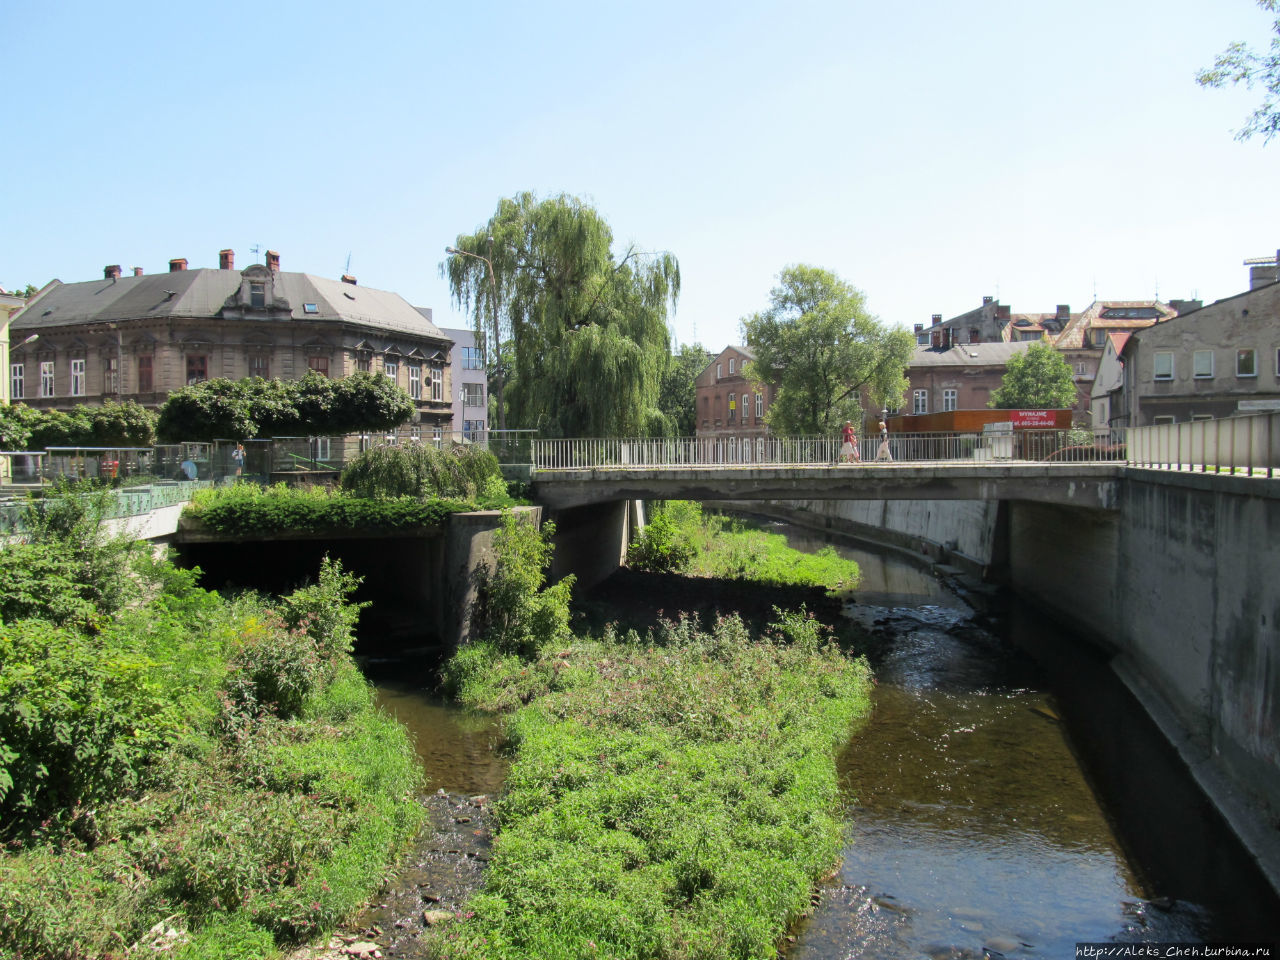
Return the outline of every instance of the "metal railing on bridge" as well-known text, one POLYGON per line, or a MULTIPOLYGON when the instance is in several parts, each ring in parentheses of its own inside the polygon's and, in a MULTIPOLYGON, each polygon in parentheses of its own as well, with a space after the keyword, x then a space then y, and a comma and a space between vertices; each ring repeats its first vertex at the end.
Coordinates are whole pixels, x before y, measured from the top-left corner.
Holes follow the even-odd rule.
POLYGON ((1241 474, 1274 477, 1280 467, 1280 412, 1249 414, 1221 419, 1159 424, 1129 429, 1126 461, 1133 465, 1175 470, 1241 474))
MULTIPOLYGON (((723 437, 548 439, 532 441, 533 470, 567 470, 600 467, 638 467, 669 468, 701 466, 765 466, 828 465, 840 463, 841 439, 827 436, 789 437, 770 436, 746 438, 723 437)), ((1089 432, 1054 430, 1020 430, 1003 433, 891 433, 885 441, 869 436, 858 441, 858 464, 867 465, 890 462, 941 462, 962 463, 1008 461, 1038 461, 1075 462, 1125 459, 1123 434, 1116 431, 1089 432)))

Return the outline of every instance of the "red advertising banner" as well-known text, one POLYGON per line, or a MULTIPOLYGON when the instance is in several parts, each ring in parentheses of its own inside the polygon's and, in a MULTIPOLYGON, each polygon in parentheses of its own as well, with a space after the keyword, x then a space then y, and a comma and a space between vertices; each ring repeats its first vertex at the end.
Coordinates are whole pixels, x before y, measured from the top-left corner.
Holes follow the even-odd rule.
POLYGON ((1053 428, 1057 427, 1056 411, 1050 410, 1012 410, 1010 414, 1010 422, 1017 428, 1053 428))

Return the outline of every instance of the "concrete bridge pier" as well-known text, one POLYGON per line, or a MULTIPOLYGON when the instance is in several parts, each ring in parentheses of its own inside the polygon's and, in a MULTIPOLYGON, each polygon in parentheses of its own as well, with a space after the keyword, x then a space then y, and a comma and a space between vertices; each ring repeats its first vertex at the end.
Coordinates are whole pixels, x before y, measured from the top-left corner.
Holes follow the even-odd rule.
POLYGON ((622 566, 633 532, 643 528, 643 505, 641 501, 612 500, 549 511, 547 518, 555 523, 556 531, 553 539, 555 550, 550 580, 557 581, 569 574, 575 574, 579 586, 588 587, 601 582, 622 566))

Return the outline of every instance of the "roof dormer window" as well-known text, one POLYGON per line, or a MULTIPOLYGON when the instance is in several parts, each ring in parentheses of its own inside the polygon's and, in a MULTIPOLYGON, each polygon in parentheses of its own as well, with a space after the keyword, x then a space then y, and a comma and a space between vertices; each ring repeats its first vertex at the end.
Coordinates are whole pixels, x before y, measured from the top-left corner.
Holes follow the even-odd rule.
POLYGON ((265 283, 259 282, 250 282, 250 306, 258 308, 266 307, 265 283))

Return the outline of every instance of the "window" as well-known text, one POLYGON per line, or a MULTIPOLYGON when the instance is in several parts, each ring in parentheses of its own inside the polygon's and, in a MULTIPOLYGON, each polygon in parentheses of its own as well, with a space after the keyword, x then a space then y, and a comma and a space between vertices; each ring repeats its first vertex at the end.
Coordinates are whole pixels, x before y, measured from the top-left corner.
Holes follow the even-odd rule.
POLYGON ((384 374, 394 382, 398 382, 398 362, 387 357, 384 361, 384 374))
POLYGON ((969 343, 981 343, 981 332, 979 328, 970 328, 969 333, 969 343))
POLYGON ((119 392, 119 384, 118 357, 114 357, 105 358, 104 365, 104 392, 115 394, 119 392))
POLYGON ((462 368, 470 370, 479 370, 484 368, 483 351, 477 347, 462 347, 462 368))
POLYGON ((462 385, 463 395, 463 406, 479 407, 483 407, 485 403, 484 394, 484 385, 479 383, 466 383, 462 385))
POLYGON ((1169 380, 1173 379, 1174 373, 1174 355, 1170 352, 1156 352, 1154 355, 1154 380, 1169 380))
POLYGON ((265 354, 254 354, 249 357, 248 364, 248 372, 250 377, 255 377, 265 379, 270 379, 270 371, 269 356, 265 354))
POLYGON ((153 391, 153 356, 149 354, 141 355, 137 358, 138 378, 138 389, 139 393, 149 393, 153 391))
POLYGON ((39 397, 50 397, 54 396, 55 387, 54 372, 54 361, 40 361, 40 382, 39 397))
POLYGON ((418 400, 422 398, 422 369, 420 365, 415 364, 407 366, 409 383, 409 393, 412 399, 418 400))
POLYGON ((1175 423, 1175 417, 1171 415, 1159 415, 1153 417, 1153 425, 1170 424, 1175 423))
POLYGON ((312 437, 311 439, 313 450, 313 459, 320 461, 327 461, 331 459, 331 437, 312 437))
POLYGON ((421 425, 415 424, 410 427, 410 440, 416 443, 421 443, 421 425))
POLYGON ((958 390, 955 388, 945 388, 943 391, 943 411, 953 411, 957 409, 958 401, 958 390))
POLYGON ((728 417, 729 421, 734 421, 736 418, 736 393, 728 393, 728 417))
POLYGON ((24 363, 15 363, 11 365, 11 399, 23 399, 25 395, 24 363))
POLYGON ((1236 363, 1236 377, 1257 377, 1256 351, 1252 348, 1237 350, 1236 363))
POLYGON ((318 303, 304 303, 303 306, 304 314, 318 314, 318 303))
POLYGON ((1093 340, 1094 346, 1100 348, 1105 345, 1108 335, 1106 330, 1099 329, 1093 331, 1093 340))
POLYGON ((385 434, 384 438, 387 445, 397 445, 398 441, 398 432, 393 429, 385 434))
POLYGON ((265 307, 265 284, 260 282, 250 282, 250 307, 265 307))
POLYGON ((913 414, 923 414, 928 413, 928 391, 923 389, 918 389, 913 392, 913 414))
POLYGON ((437 424, 432 426, 432 438, 436 445, 439 446, 443 438, 443 429, 441 425, 437 424))
POLYGON ((763 403, 764 399, 762 394, 758 393, 755 396, 755 415, 757 419, 763 418, 763 403))
POLYGON ((464 437, 471 439, 479 439, 485 430, 485 420, 464 420, 464 437))
POLYGON ((1190 417, 1193 422, 1200 421, 1206 421, 1214 419, 1213 414, 1194 414, 1190 417))
POLYGON ((70 395, 75 396, 83 396, 85 393, 85 361, 82 357, 78 359, 72 359, 70 365, 71 370, 70 391, 70 395))
POLYGON ((329 358, 325 356, 312 356, 307 358, 307 364, 309 369, 318 373, 325 377, 329 377, 329 358))
POLYGON ((730 376, 734 375, 735 371, 736 358, 729 358, 729 372, 730 376))
POLYGON ((723 375, 723 367, 722 363, 716 363, 716 380, 721 379, 723 375))
POLYGON ((206 381, 208 377, 208 358, 204 355, 187 355, 186 360, 186 385, 192 385, 206 381))
POLYGON ((1214 374, 1214 355, 1212 350, 1199 350, 1194 352, 1193 357, 1193 377, 1198 379, 1213 378, 1214 374))
POLYGON ((430 387, 430 399, 434 401, 443 401, 443 367, 437 364, 433 364, 429 367, 430 387))

